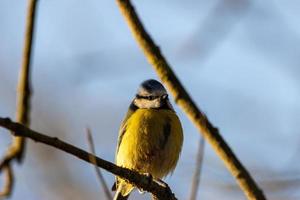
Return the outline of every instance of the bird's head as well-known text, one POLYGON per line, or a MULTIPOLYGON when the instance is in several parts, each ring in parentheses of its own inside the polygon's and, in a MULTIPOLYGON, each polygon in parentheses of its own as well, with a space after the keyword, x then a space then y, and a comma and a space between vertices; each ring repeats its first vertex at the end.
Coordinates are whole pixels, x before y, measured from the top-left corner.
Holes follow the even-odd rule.
POLYGON ((158 109, 161 108, 169 109, 173 110, 173 109, 169 101, 168 95, 166 90, 163 85, 159 82, 153 79, 149 79, 141 83, 137 92, 136 96, 133 101, 134 105, 138 107, 139 108, 149 108, 147 109, 154 108, 158 109))

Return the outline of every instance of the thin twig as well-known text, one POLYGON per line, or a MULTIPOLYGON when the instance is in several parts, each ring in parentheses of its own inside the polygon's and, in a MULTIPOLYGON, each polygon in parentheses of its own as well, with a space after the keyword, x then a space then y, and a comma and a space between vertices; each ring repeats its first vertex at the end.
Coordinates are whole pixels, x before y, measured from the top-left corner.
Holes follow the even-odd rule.
POLYGON ((94 141, 93 143, 93 138, 91 132, 92 131, 88 128, 86 128, 87 138, 89 146, 90 152, 93 154, 90 158, 91 163, 95 164, 94 165, 95 171, 98 179, 103 188, 103 190, 105 194, 107 200, 112 200, 112 196, 110 191, 102 174, 100 169, 99 169, 97 165, 95 156, 92 156, 95 155, 96 155, 94 141))
POLYGON ((202 135, 207 140, 224 163, 227 168, 236 180, 240 187, 244 191, 246 198, 253 200, 264 200, 266 199, 263 193, 249 173, 236 156, 220 134, 217 128, 214 127, 203 112, 199 109, 185 89, 161 53, 159 48, 153 41, 144 28, 139 18, 129 0, 117 0, 118 5, 120 10, 128 24, 131 31, 137 42, 143 51, 149 62, 153 67, 164 84, 175 98, 175 102, 180 106, 197 128, 202 135))
POLYGON ((0 191, 0 200, 1 198, 2 197, 9 197, 11 194, 12 190, 11 190, 13 182, 14 182, 14 177, 11 166, 10 165, 6 165, 5 167, 4 165, 3 171, 5 172, 6 176, 5 175, 4 185, 2 189, 2 191, 0 191))
POLYGON ((196 161, 196 164, 194 173, 192 183, 191 191, 190 196, 190 200, 196 200, 198 191, 199 189, 200 179, 203 163, 204 152, 205 142, 204 138, 200 136, 196 161))
POLYGON ((90 158, 95 156, 97 166, 102 168, 125 180, 126 180, 132 184, 136 187, 142 190, 150 192, 158 198, 156 199, 165 200, 176 200, 176 198, 172 192, 167 184, 162 184, 161 181, 157 181, 150 176, 147 176, 126 168, 120 167, 108 161, 102 159, 77 147, 58 139, 57 137, 51 137, 32 130, 23 125, 19 123, 13 122, 8 118, 4 118, 0 117, 0 126, 10 130, 17 136, 29 138, 36 142, 40 142, 56 148, 72 155, 89 163, 93 164, 90 158))
MULTIPOLYGON (((34 31, 34 27, 36 12, 36 8, 37 0, 28 0, 26 23, 24 43, 23 53, 22 60, 22 65, 20 70, 18 86, 16 117, 16 121, 23 124, 27 126, 30 124, 30 98, 31 94, 30 79, 30 71, 31 61, 32 47, 34 31)), ((24 156, 25 143, 25 139, 21 137, 13 137, 13 140, 10 146, 7 150, 5 155, 0 164, 0 173, 4 167, 10 170, 5 170, 5 174, 7 183, 5 185, 6 189, 2 190, 7 192, 0 193, 2 197, 9 197, 12 191, 13 187, 13 181, 12 177, 13 171, 11 163, 15 160, 21 163, 24 156)))

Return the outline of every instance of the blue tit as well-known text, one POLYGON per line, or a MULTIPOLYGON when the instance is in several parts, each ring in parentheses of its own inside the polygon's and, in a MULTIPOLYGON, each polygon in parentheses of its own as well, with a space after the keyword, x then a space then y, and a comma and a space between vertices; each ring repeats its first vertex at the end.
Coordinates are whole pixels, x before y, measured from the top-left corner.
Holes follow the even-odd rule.
MULTIPOLYGON (((156 179, 160 179, 173 172, 175 168, 182 148, 183 138, 183 133, 180 121, 169 101, 167 91, 161 83, 155 80, 151 79, 143 82, 140 86, 137 93, 130 106, 125 118, 120 127, 117 149, 116 150, 116 165, 134 170, 141 173, 150 174, 156 179)), ((122 179, 117 177, 116 182, 113 188, 116 189, 114 200, 120 200, 127 199, 134 187, 129 183, 122 179)))

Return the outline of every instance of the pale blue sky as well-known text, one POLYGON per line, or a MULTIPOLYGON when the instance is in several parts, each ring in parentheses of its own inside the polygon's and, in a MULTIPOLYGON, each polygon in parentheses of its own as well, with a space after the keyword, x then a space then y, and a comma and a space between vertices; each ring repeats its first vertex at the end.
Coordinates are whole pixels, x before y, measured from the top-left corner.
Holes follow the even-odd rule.
MULTIPOLYGON (((170 1, 133 1, 147 29, 157 43, 182 82, 200 107, 220 130, 225 139, 271 200, 290 199, 300 199, 300 167, 298 159, 300 140, 298 128, 300 117, 300 67, 300 35, 299 18, 300 2, 293 0, 284 1, 274 0, 260 1, 256 0, 170 1)), ((33 68, 32 128, 60 138, 86 149, 85 126, 89 125, 93 131, 98 155, 113 162, 119 125, 140 82, 149 78, 157 78, 154 72, 135 43, 114 1, 80 0, 39 0, 36 36, 34 45, 33 68)), ((63 153, 30 141, 24 166, 15 167, 16 177, 16 185, 12 199, 47 200, 78 199, 99 199, 103 194, 99 187, 92 167, 63 153)), ((14 117, 17 77, 21 57, 24 28, 26 1, 16 0, 0 0, 0 116, 14 117)), ((218 199, 245 199, 242 193, 237 187, 233 179, 208 144, 205 150, 205 156, 199 195, 199 199, 211 200, 218 199)), ((175 173, 167 181, 179 199, 187 198, 194 168, 195 156, 199 137, 197 131, 177 106, 175 106, 182 121, 185 133, 185 140, 182 155, 175 173)), ((1 128, 0 143, 1 154, 9 143, 9 135, 1 128)), ((107 181, 112 184, 113 176, 104 172, 107 181)), ((141 199, 144 197, 136 194, 133 199, 141 199)))

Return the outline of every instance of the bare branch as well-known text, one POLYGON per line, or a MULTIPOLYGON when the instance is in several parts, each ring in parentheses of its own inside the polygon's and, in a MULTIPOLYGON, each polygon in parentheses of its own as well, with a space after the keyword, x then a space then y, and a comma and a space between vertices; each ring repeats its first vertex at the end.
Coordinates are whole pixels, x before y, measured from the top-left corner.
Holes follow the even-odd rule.
POLYGON ((204 151, 205 141, 203 137, 201 137, 199 141, 197 156, 196 161, 195 171, 193 177, 192 185, 191 189, 190 200, 196 200, 198 191, 199 190, 200 178, 203 163, 204 151))
POLYGON ((135 186, 145 191, 151 192, 157 199, 164 200, 176 200, 176 198, 172 192, 167 184, 160 184, 161 180, 157 181, 150 176, 144 175, 126 168, 120 167, 108 161, 102 159, 77 147, 63 141, 62 141, 55 137, 51 137, 32 130, 23 125, 19 123, 13 122, 8 118, 4 118, 0 117, 0 126, 10 130, 16 135, 14 136, 19 136, 32 139, 34 141, 43 143, 56 148, 72 155, 76 157, 89 163, 93 164, 90 158, 95 157, 97 166, 102 168, 128 181, 135 186))
POLYGON ((175 102, 181 107, 203 136, 210 144, 218 155, 223 161, 226 167, 235 178, 240 187, 244 191, 246 198, 253 200, 262 200, 266 199, 263 193, 249 173, 241 163, 227 144, 220 134, 217 128, 214 127, 202 111, 198 108, 177 77, 161 53, 159 48, 153 41, 144 28, 139 18, 129 0, 117 0, 118 5, 131 31, 137 42, 143 51, 150 64, 151 64, 164 84, 175 98, 175 102))
MULTIPOLYGON (((30 74, 31 56, 33 39, 35 18, 36 12, 36 6, 37 0, 28 0, 26 23, 25 33, 23 54, 22 59, 22 65, 20 70, 18 86, 16 118, 16 121, 23 124, 27 126, 30 124, 30 116, 29 118, 30 110, 30 98, 31 94, 30 83, 30 74)), ((13 186, 13 174, 13 170, 11 164, 11 162, 15 160, 21 163, 24 156, 25 143, 25 139, 21 137, 13 137, 12 143, 7 150, 5 155, 0 164, 0 172, 3 168, 7 169, 5 171, 6 180, 7 182, 3 191, 7 191, 6 197, 10 196, 13 186)))
MULTIPOLYGON (((107 199, 107 200, 111 200, 113 199, 110 191, 102 174, 100 169, 99 169, 97 165, 95 156, 91 156, 90 159, 91 163, 95 164, 94 165, 96 174, 99 181, 103 188, 105 195, 107 199)), ((87 138, 89 146, 90 152, 94 155, 96 155, 94 141, 93 143, 93 138, 91 132, 92 131, 88 128, 86 128, 87 138)))
POLYGON ((4 182, 5 185, 3 187, 1 192, 0 190, 0 200, 2 196, 3 197, 5 198, 10 196, 12 191, 11 188, 13 187, 12 185, 14 182, 14 178, 11 166, 9 165, 5 165, 3 169, 3 170, 5 173, 6 174, 4 182))

